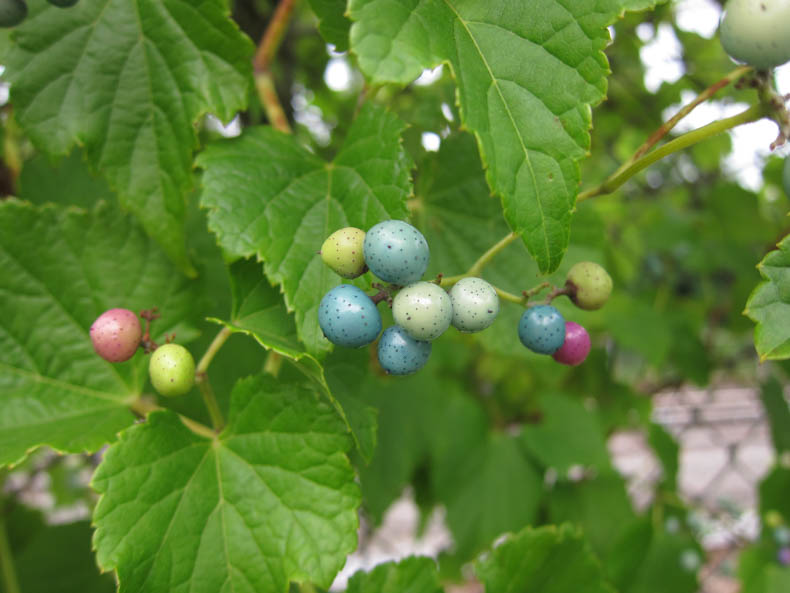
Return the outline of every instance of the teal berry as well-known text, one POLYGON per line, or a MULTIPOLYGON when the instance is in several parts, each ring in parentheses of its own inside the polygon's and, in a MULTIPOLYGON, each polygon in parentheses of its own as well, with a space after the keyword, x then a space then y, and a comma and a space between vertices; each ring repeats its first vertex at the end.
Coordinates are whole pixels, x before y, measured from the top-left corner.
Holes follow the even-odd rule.
POLYGON ((149 375, 153 386, 160 395, 170 397, 182 395, 191 390, 195 380, 195 362, 190 352, 184 347, 178 344, 170 343, 158 347, 153 353, 149 362, 149 375))
POLYGON ((452 325, 461 332, 479 332, 489 327, 495 320, 499 311, 499 299, 495 290, 491 284, 480 278, 468 277, 462 279, 452 287, 449 294, 452 304, 453 314, 452 325))
POLYGON ((0 27, 7 28, 13 27, 21 23, 26 18, 28 11, 27 3, 23 0, 0 0, 0 27))
POLYGON ((406 375, 414 373, 422 368, 428 361, 433 345, 427 341, 414 340, 402 327, 395 325, 384 331, 378 343, 378 359, 382 367, 388 374, 397 375, 406 375))
POLYGON ((365 263, 373 274, 384 281, 403 286, 419 281, 427 269, 429 258, 429 248, 426 240, 420 231, 408 223, 398 220, 387 220, 373 226, 366 234, 364 242, 364 251, 365 263))
POLYGON ((393 316, 395 323, 403 328, 413 339, 430 341, 437 338, 448 329, 453 318, 453 308, 451 299, 447 292, 435 283, 421 281, 410 285, 400 290, 393 300, 393 316))
POLYGON ((371 343, 377 338, 382 328, 382 320, 376 305, 365 292, 355 286, 347 284, 341 284, 330 290, 322 299, 319 305, 318 320, 325 337, 334 344, 346 347, 361 347, 371 343))
POLYGON ((536 353, 545 354, 552 354, 562 347, 565 339, 565 321, 561 313, 554 307, 550 305, 539 305, 527 309, 523 314, 519 322, 518 329, 519 338, 525 346, 536 353))
POLYGON ((788 23, 790 23, 790 3, 786 0, 729 0, 726 4, 719 31, 723 48, 734 60, 748 64, 760 69, 769 69, 781 65, 790 60, 790 35, 788 35, 788 23))

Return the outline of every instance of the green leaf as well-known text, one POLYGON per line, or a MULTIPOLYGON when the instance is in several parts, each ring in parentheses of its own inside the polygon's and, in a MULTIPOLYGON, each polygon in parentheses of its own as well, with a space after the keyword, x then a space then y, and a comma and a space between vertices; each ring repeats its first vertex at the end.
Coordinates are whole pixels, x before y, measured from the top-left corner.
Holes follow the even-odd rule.
POLYGON ((443 590, 439 582, 435 561, 429 558, 419 557, 409 557, 397 563, 393 562, 382 564, 376 567, 370 573, 356 572, 349 581, 346 593, 441 593, 443 590))
POLYGON ((466 559, 491 543, 495 538, 503 533, 517 530, 534 521, 542 495, 542 477, 522 452, 515 438, 494 432, 482 446, 455 468, 462 480, 458 481, 457 490, 452 496, 443 498, 447 509, 447 521, 453 534, 458 555, 466 559))
POLYGON ((558 527, 550 526, 537 529, 527 528, 509 538, 480 560, 476 565, 477 574, 485 586, 486 593, 512 593, 528 591, 534 593, 614 593, 604 580, 601 569, 580 533, 568 525, 558 527))
POLYGON ((586 0, 574 2, 543 0, 529 2, 450 0, 414 0, 397 3, 386 0, 349 0, 351 46, 363 71, 375 83, 392 82, 406 84, 415 79, 423 70, 447 61, 456 78, 463 123, 476 135, 492 190, 500 197, 509 226, 522 237, 543 273, 556 270, 568 245, 570 221, 579 182, 578 161, 585 157, 590 147, 591 106, 601 101, 605 95, 608 66, 603 50, 610 39, 606 28, 625 7, 612 0, 586 0))
POLYGON ((12 199, 0 203, 0 343, 0 464, 19 462, 27 451, 44 444, 65 452, 96 451, 135 419, 126 406, 140 394, 147 378, 145 357, 139 354, 127 363, 109 364, 94 353, 88 331, 95 318, 105 310, 117 306, 137 311, 158 306, 163 317, 155 322, 155 339, 176 329, 176 325, 192 313, 196 300, 187 283, 161 251, 136 226, 112 208, 100 203, 92 212, 51 206, 39 208, 12 199))
POLYGON ((342 149, 331 163, 327 163, 298 144, 294 138, 269 128, 250 128, 239 138, 213 144, 198 157, 198 166, 204 169, 202 205, 209 209, 209 226, 216 233, 220 246, 233 257, 256 257, 263 261, 266 274, 271 282, 281 285, 288 311, 295 311, 298 336, 311 354, 322 355, 332 347, 323 336, 317 321, 318 304, 325 293, 340 282, 340 278, 324 265, 317 253, 324 239, 336 229, 349 226, 367 229, 382 219, 406 217, 405 199, 411 194, 410 171, 413 163, 400 146, 400 135, 405 125, 394 116, 373 105, 365 105, 352 125, 342 149))
POLYGON ((676 593, 695 593, 698 589, 697 573, 702 564, 703 553, 698 544, 686 534, 673 534, 666 532, 658 532, 654 530, 649 548, 643 557, 634 563, 634 567, 638 566, 628 585, 621 585, 621 593, 665 593, 669 591, 676 593))
POLYGON ((790 450, 790 408, 784 394, 783 386, 774 378, 771 378, 763 384, 761 390, 761 399, 767 414, 771 429, 772 438, 775 450, 780 454, 790 450))
POLYGON ((81 151, 75 149, 66 157, 55 163, 45 155, 40 154, 25 162, 19 178, 18 197, 38 205, 50 202, 79 206, 89 209, 99 200, 109 201, 116 199, 104 180, 91 175, 87 168, 81 151))
POLYGON ((208 111, 227 121, 245 105, 251 70, 252 45, 229 18, 226 0, 97 0, 80 2, 67 11, 43 2, 31 2, 29 18, 15 31, 13 48, 5 61, 15 116, 36 146, 53 155, 67 154, 75 144, 84 145, 91 165, 104 174, 125 207, 136 214, 145 228, 184 270, 191 270, 184 244, 185 193, 191 186, 192 151, 198 143, 193 124, 208 111))
POLYGON ((656 454, 661 464, 663 472, 662 477, 662 482, 665 488, 673 492, 676 490, 679 467, 679 445, 669 432, 660 425, 656 423, 650 423, 648 429, 648 441, 651 447, 656 454))
POLYGON ((295 363, 298 369, 314 381, 335 407, 348 426, 363 457, 369 461, 375 446, 375 433, 376 425, 375 410, 361 403, 341 378, 331 387, 321 363, 305 351, 296 336, 296 328, 293 316, 287 312, 281 294, 265 280, 260 264, 250 260, 241 260, 231 265, 229 269, 233 299, 230 322, 212 318, 210 320, 223 325, 232 331, 249 335, 265 348, 285 357, 295 363))
POLYGON ((323 38, 329 43, 334 45, 337 52, 343 52, 348 49, 349 39, 349 30, 351 23, 344 15, 346 8, 346 0, 309 0, 309 3, 319 20, 318 28, 323 38))
MULTIPOLYGON (((13 554, 11 560, 14 564, 21 591, 45 591, 49 593, 114 593, 116 584, 110 576, 99 572, 91 547, 92 528, 87 520, 69 524, 48 526, 40 514, 25 512, 22 507, 17 507, 8 515, 9 537, 13 554), (18 542, 13 530, 16 517, 24 512, 24 540, 18 542)), ((0 591, 7 593, 5 588, 0 583, 0 591)), ((4 520, 0 517, 0 530, 4 520)))
POLYGON ((580 401, 561 394, 551 394, 543 397, 541 401, 542 418, 539 423, 526 425, 523 430, 521 438, 530 454, 546 467, 554 468, 562 478, 573 465, 580 465, 606 471, 610 466, 609 457, 603 432, 594 411, 588 410, 580 401))
POLYGON ((790 236, 786 236, 778 245, 778 249, 769 253, 758 265, 758 270, 765 280, 758 285, 748 299, 744 313, 757 324, 754 335, 755 346, 762 361, 790 358, 790 236))
POLYGON ((790 469, 780 466, 775 466, 759 485, 760 514, 763 516, 770 512, 778 512, 783 518, 786 524, 790 524, 790 498, 787 494, 790 490, 790 469))
POLYGON ((358 490, 346 452, 351 444, 343 425, 332 409, 317 400, 312 392, 261 375, 239 381, 233 393, 227 428, 213 441, 190 432, 172 412, 151 413, 146 423, 126 430, 119 441, 108 450, 92 484, 102 496, 94 513, 98 562, 104 570, 117 569, 121 592, 190 591, 197 593, 231 590, 236 592, 287 591, 289 581, 312 581, 326 589, 356 544, 358 490))

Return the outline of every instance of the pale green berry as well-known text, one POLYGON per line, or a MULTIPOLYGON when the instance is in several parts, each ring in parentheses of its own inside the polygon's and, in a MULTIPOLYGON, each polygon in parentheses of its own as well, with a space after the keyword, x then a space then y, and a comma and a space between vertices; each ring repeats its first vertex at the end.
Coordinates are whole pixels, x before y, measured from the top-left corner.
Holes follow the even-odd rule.
POLYGON ((790 2, 786 0, 729 0, 725 7, 720 27, 720 37, 723 48, 732 58, 760 69, 769 69, 781 65, 790 60, 790 2))
POLYGON ((392 308, 394 321, 416 340, 429 341, 436 339, 449 327, 453 317, 453 309, 451 300, 446 291, 434 283, 421 281, 410 285, 400 290, 394 299, 392 308))
POLYGON ((351 279, 359 276, 367 270, 363 250, 365 232, 355 227, 346 227, 332 233, 323 243, 320 253, 324 263, 342 277, 351 279))
POLYGON ((603 306, 610 296, 613 285, 611 277, 602 266, 593 262, 581 262, 574 265, 569 271, 566 278, 566 286, 569 290, 569 295, 572 300, 579 308, 587 310, 595 310, 603 306))
POLYGON ((483 279, 474 277, 468 277, 462 279, 452 287, 449 294, 452 302, 453 314, 452 325, 462 332, 479 332, 490 326, 494 321, 499 311, 499 300, 495 289, 483 279))
POLYGON ((195 379, 195 362, 190 352, 181 345, 172 343, 159 346, 151 356, 149 367, 149 376, 154 387, 159 394, 170 397, 185 394, 193 387, 195 379))

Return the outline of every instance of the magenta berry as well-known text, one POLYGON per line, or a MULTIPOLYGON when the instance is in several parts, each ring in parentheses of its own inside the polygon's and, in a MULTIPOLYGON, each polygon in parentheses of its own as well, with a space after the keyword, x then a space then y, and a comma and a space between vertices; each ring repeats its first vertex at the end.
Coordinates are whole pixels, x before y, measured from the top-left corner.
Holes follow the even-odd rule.
POLYGON ((590 351, 591 345, 589 334, 583 326, 571 321, 565 321, 565 340, 563 344, 552 356, 556 361, 566 365, 575 366, 582 363, 587 357, 590 351))
POLYGON ((114 308, 105 312, 96 319, 89 330, 94 349, 98 355, 110 362, 122 362, 131 358, 139 347, 142 337, 142 328, 137 315, 128 309, 114 308))

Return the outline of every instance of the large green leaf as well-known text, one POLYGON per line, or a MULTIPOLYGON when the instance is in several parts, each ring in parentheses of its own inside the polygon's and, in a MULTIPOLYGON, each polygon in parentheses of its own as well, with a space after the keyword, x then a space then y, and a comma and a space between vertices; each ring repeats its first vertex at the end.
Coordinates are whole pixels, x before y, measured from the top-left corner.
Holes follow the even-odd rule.
POLYGON ((246 103, 252 45, 229 18, 226 0, 84 0, 66 11, 41 0, 30 2, 30 15, 15 32, 13 48, 6 63, 15 115, 35 145, 51 154, 65 154, 76 144, 84 145, 91 164, 102 172, 118 192, 122 204, 138 216, 145 228, 185 270, 191 270, 184 244, 184 194, 191 184, 192 152, 197 140, 193 124, 208 111, 227 121, 246 103))
POLYGON ((363 457, 368 461, 372 455, 375 444, 376 419, 374 410, 359 400, 356 393, 362 384, 355 367, 336 369, 332 376, 333 382, 328 381, 320 362, 306 352, 296 336, 296 328, 293 316, 287 312, 282 296, 276 288, 270 285, 263 274, 260 264, 251 260, 241 260, 232 264, 229 269, 233 299, 230 320, 210 319, 233 331, 249 335, 265 348, 289 359, 305 374, 316 382, 347 424, 363 457), (344 378, 350 373, 355 376, 350 382, 344 378))
POLYGON ((266 274, 272 283, 281 284, 289 310, 295 311, 298 335, 309 352, 317 355, 328 351, 332 345, 323 336, 317 321, 318 304, 325 293, 341 279, 324 265, 317 253, 324 239, 333 231, 346 226, 354 226, 365 230, 384 219, 406 217, 405 199, 411 194, 410 172, 412 161, 401 148, 400 137, 404 124, 381 108, 369 105, 363 107, 350 129, 342 149, 329 164, 298 144, 294 138, 269 128, 250 128, 239 138, 216 143, 199 156, 198 165, 204 169, 202 205, 210 210, 209 223, 223 249, 235 257, 256 256, 263 261, 266 274))
POLYGON ((227 428, 216 439, 207 439, 190 432, 172 412, 158 412, 149 416, 148 422, 125 431, 118 442, 108 450, 92 484, 102 496, 93 516, 97 529, 94 541, 100 566, 118 571, 121 592, 203 592, 232 591, 243 593, 287 591, 289 581, 310 581, 327 588, 356 544, 358 490, 346 452, 351 444, 344 426, 332 409, 320 402, 312 392, 263 376, 241 380, 234 390, 227 428))
POLYGON ((610 39, 606 27, 630 4, 609 0, 535 0, 530 2, 459 0, 349 0, 351 49, 357 54, 361 68, 373 82, 410 83, 424 70, 447 61, 455 74, 463 123, 476 135, 491 188, 501 199, 508 225, 521 236, 543 272, 556 270, 568 245, 570 220, 579 184, 578 162, 587 154, 590 146, 591 106, 601 101, 605 95, 608 66, 603 50, 610 39))
POLYGON ((477 563, 477 574, 486 586, 486 593, 579 593, 614 593, 605 582, 599 565, 579 532, 568 525, 558 527, 550 526, 537 529, 527 528, 509 538, 477 563))
POLYGON ((346 8, 346 0, 309 0, 309 3, 319 20, 319 30, 324 39, 335 46, 335 51, 342 52, 348 50, 348 41, 349 30, 351 23, 344 15, 346 8))
POLYGON ((778 245, 778 249, 769 253, 758 265, 758 269, 765 280, 758 285, 748 299, 744 313, 757 324, 754 335, 755 346, 761 360, 790 358, 790 236, 786 236, 778 245))
POLYGON ((411 557, 396 563, 392 562, 379 565, 370 572, 366 573, 360 572, 354 574, 349 581, 346 593, 440 593, 444 590, 440 585, 435 561, 429 558, 411 557))
POLYGON ((17 461, 29 450, 43 444, 65 452, 96 451, 135 419, 126 406, 140 394, 146 380, 145 359, 141 354, 124 364, 111 364, 95 355, 88 332, 95 318, 107 308, 122 307, 137 311, 157 306, 164 317, 154 323, 155 338, 173 330, 193 310, 195 298, 188 291, 189 286, 167 258, 139 228, 113 209, 101 204, 92 212, 51 206, 39 208, 12 199, 0 202, 0 392, 0 465, 17 461))

